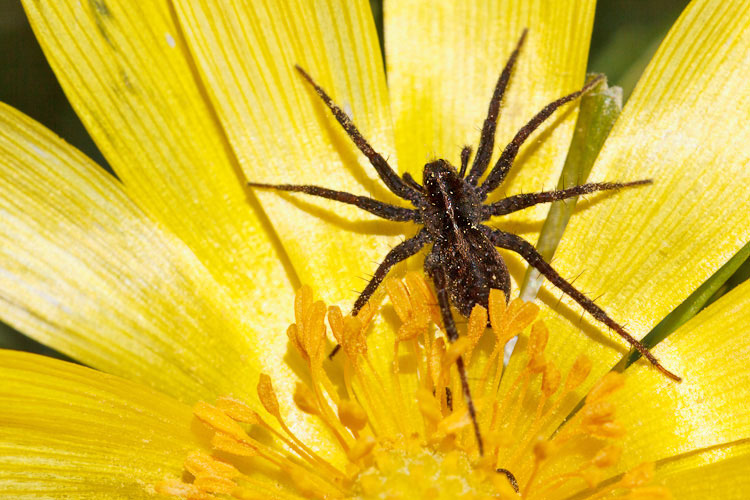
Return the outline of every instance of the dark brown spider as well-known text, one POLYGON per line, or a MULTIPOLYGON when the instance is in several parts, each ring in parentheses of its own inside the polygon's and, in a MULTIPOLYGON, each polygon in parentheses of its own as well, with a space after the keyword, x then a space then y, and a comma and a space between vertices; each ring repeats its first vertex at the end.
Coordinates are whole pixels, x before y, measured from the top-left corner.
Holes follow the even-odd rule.
MULTIPOLYGON (((253 183, 249 186, 305 193, 353 205, 382 218, 394 221, 411 221, 424 225, 417 234, 391 249, 355 302, 352 313, 356 315, 369 299, 395 264, 416 254, 427 244, 433 245, 424 262, 425 271, 434 283, 448 339, 452 342, 459 337, 450 308, 451 302, 463 316, 468 316, 476 303, 488 308, 489 289, 502 289, 509 298, 510 280, 506 266, 495 246, 517 253, 562 291, 573 299, 595 318, 615 331, 665 375, 677 381, 679 377, 664 368, 649 351, 597 305, 558 274, 530 243, 515 235, 482 224, 495 216, 505 215, 534 205, 596 192, 652 183, 648 180, 620 183, 589 183, 561 190, 514 195, 491 204, 483 204, 489 194, 502 183, 524 141, 560 106, 579 97, 600 82, 601 78, 593 79, 580 90, 551 102, 522 127, 505 149, 483 182, 478 182, 488 167, 491 159, 500 104, 515 62, 526 35, 525 29, 498 79, 489 106, 476 155, 467 176, 471 147, 462 148, 460 170, 456 170, 448 161, 441 159, 425 164, 421 186, 407 172, 400 177, 380 154, 376 152, 361 134, 348 116, 301 67, 296 66, 297 71, 308 81, 358 148, 369 160, 386 186, 398 196, 410 202, 415 208, 402 208, 367 197, 310 185, 277 185, 253 183)), ((483 448, 463 363, 459 356, 457 364, 468 409, 473 421, 480 454, 483 448)))

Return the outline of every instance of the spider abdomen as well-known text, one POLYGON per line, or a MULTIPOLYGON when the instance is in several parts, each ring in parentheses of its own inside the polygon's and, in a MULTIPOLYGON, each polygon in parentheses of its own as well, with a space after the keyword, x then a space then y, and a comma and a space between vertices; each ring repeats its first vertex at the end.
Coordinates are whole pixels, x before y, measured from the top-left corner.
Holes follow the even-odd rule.
POLYGON ((468 317, 476 303, 487 308, 490 289, 502 289, 508 298, 510 291, 510 281, 507 268, 501 256, 494 247, 480 231, 469 228, 456 237, 462 239, 462 243, 440 241, 436 242, 425 260, 425 271, 432 276, 438 272, 443 274, 451 302, 464 317, 468 317), (468 247, 468 258, 456 249, 459 245, 468 247))
POLYGON ((424 168, 423 185, 424 195, 427 202, 422 208, 422 220, 433 244, 433 248, 425 261, 425 271, 434 278, 439 272, 452 304, 467 318, 476 304, 488 307, 489 291, 494 288, 505 291, 507 297, 510 290, 510 282, 506 265, 494 246, 479 229, 481 222, 481 200, 474 187, 459 175, 455 168, 443 159, 426 164, 424 168))

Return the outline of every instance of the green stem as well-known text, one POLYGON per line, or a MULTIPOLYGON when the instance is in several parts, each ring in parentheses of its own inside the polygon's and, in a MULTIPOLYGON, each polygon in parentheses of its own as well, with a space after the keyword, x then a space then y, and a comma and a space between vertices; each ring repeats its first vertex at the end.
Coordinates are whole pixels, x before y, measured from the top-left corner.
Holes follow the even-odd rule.
MULTIPOLYGON (((602 146, 622 108, 621 88, 617 87, 608 87, 606 80, 582 97, 574 133, 557 188, 561 189, 585 183, 602 146)), ((542 228, 536 247, 547 262, 551 261, 567 224, 575 208, 578 197, 552 203, 547 217, 542 228)), ((535 298, 544 279, 535 268, 528 268, 521 289, 521 299, 529 301, 535 298)), ((588 81, 597 75, 589 75, 588 81)))

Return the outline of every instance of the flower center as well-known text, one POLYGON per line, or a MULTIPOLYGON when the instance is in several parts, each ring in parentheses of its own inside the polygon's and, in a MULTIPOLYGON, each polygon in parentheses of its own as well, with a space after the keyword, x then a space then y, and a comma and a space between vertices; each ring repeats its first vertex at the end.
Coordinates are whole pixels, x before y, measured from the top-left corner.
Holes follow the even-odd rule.
POLYGON ((201 402, 195 406, 194 416, 209 432, 209 450, 196 451, 185 459, 185 478, 156 484, 159 493, 196 500, 219 498, 411 498, 450 499, 459 498, 540 499, 565 498, 578 492, 583 499, 632 495, 645 500, 669 498, 669 492, 651 484, 654 465, 646 464, 618 477, 614 473, 621 451, 620 441, 626 430, 616 421, 616 409, 608 398, 625 384, 622 374, 607 373, 588 395, 580 410, 555 434, 549 430, 561 406, 588 377, 592 366, 585 356, 579 357, 568 372, 563 374, 545 352, 548 330, 538 318, 538 306, 517 299, 507 304, 503 292, 491 291, 488 310, 476 305, 459 340, 451 344, 444 340, 437 301, 422 276, 410 273, 402 280, 388 280, 384 287, 399 320, 399 327, 390 330, 393 355, 384 354, 381 341, 371 355, 372 340, 366 336, 383 297, 378 295, 355 316, 344 316, 339 309, 314 300, 311 289, 303 286, 295 299, 295 323, 286 331, 291 344, 307 364, 308 378, 297 384, 292 397, 298 411, 316 420, 333 444, 327 449, 310 446, 297 436, 284 419, 298 417, 283 415, 270 377, 261 374, 256 393, 264 414, 242 401, 225 396, 213 405, 201 402), (485 448, 481 456, 454 364, 460 356, 465 362, 485 448), (513 370, 504 370, 502 356, 505 343, 516 335, 523 335, 514 353, 521 360, 513 370), (330 374, 328 330, 342 349, 337 361, 341 373, 330 374), (489 322, 493 335, 484 335, 489 322))
POLYGON ((445 452, 426 448, 416 441, 411 446, 383 447, 373 451, 373 465, 360 473, 352 487, 353 497, 367 499, 392 498, 425 498, 447 500, 465 497, 473 498, 492 497, 495 492, 492 482, 488 481, 483 471, 477 470, 471 459, 463 452, 456 450, 445 452))

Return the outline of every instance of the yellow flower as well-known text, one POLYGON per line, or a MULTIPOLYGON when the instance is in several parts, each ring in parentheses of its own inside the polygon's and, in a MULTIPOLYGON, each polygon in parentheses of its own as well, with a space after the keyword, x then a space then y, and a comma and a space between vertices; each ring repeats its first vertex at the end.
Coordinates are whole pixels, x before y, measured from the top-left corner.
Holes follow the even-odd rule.
MULTIPOLYGON (((541 105, 582 85, 594 6, 592 1, 444 2, 395 1, 385 9, 388 88, 366 2, 187 1, 121 2, 103 0, 52 2, 26 1, 24 5, 43 48, 74 107, 119 177, 116 181, 42 127, 6 106, 0 108, 0 315, 5 322, 99 371, 27 354, 0 352, 0 495, 9 498, 148 498, 159 492, 200 498, 210 491, 235 493, 243 498, 408 495, 514 498, 511 480, 494 466, 512 471, 525 498, 589 497, 674 498, 743 498, 750 485, 748 335, 750 285, 744 284, 692 319, 653 352, 685 381, 678 385, 638 362, 621 377, 606 374, 624 352, 622 345, 547 288, 541 293, 537 323, 523 323, 520 347, 496 385, 497 356, 468 340, 441 351, 430 317, 418 280, 404 286, 392 281, 389 292, 402 329, 386 314, 375 314, 365 343, 343 341, 346 360, 320 365, 323 307, 304 289, 292 303, 299 283, 312 283, 328 304, 350 304, 360 279, 401 236, 393 226, 340 206, 245 190, 246 181, 311 183, 388 198, 369 167, 292 69, 295 62, 308 69, 350 114, 368 139, 401 170, 417 175, 428 157, 438 155, 456 163, 461 145, 475 143, 494 79, 524 26, 531 29, 504 105, 496 144, 503 144, 541 105), (476 456, 459 397, 450 413, 447 391, 425 391, 414 374, 430 373, 436 388, 452 387, 451 361, 458 352, 468 356, 486 396, 478 397, 498 462, 476 456), (406 356, 394 374, 394 335, 406 356), (565 417, 585 398, 582 410, 556 432, 565 417)), ((574 216, 554 260, 562 275, 580 275, 575 285, 592 295, 633 333, 641 337, 750 240, 749 130, 750 8, 743 2, 695 0, 674 26, 636 89, 591 172, 592 181, 654 178, 654 186, 598 200, 574 216)), ((574 106, 548 123, 523 150, 505 188, 511 193, 555 185, 574 124, 574 106)), ((362 325, 331 310, 328 321, 341 338, 361 339, 362 325)), ((544 212, 541 206, 512 220, 512 230, 533 238, 544 212)), ((515 333, 503 319, 514 306, 496 312, 495 336, 515 333)), ((509 267, 517 278, 524 268, 508 254, 509 267)))

